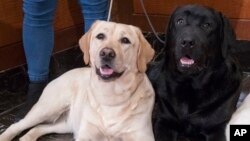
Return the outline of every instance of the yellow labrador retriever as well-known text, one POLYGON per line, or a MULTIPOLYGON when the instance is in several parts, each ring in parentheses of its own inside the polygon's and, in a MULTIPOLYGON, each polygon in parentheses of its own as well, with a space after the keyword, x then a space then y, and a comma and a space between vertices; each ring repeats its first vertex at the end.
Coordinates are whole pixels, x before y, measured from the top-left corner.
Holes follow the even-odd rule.
POLYGON ((0 141, 9 141, 24 130, 33 127, 24 136, 20 138, 20 141, 36 141, 40 136, 51 133, 73 133, 76 141, 154 141, 151 122, 151 117, 154 100, 154 91, 145 73, 147 63, 152 59, 154 52, 149 43, 147 42, 138 28, 134 26, 111 22, 97 21, 92 26, 90 30, 79 41, 81 49, 84 53, 84 59, 85 63, 90 63, 90 68, 81 68, 72 70, 64 74, 50 83, 44 90, 39 100, 25 117, 25 118, 10 126, 0 137, 0 141))

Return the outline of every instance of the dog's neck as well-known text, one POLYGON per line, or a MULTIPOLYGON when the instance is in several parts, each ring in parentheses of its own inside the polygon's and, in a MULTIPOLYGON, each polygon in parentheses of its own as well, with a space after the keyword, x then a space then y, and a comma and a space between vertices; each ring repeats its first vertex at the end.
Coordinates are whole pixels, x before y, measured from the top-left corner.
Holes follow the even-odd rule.
POLYGON ((124 74, 118 78, 114 80, 110 81, 105 81, 100 78, 93 69, 91 75, 90 85, 93 96, 93 97, 97 103, 101 105, 112 106, 118 106, 128 101, 133 95, 137 89, 139 85, 143 80, 145 76, 145 74, 144 73, 134 72, 124 72, 124 74))

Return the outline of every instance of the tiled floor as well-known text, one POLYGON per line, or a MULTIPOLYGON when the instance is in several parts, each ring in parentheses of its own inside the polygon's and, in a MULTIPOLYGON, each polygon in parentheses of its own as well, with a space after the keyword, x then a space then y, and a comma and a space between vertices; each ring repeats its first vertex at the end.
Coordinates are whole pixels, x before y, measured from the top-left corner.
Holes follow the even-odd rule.
MULTIPOLYGON (((0 133, 4 131, 8 126, 14 122, 15 113, 25 101, 26 91, 28 83, 27 79, 26 70, 26 66, 21 66, 11 70, 0 72, 0 133)), ((57 77, 61 74, 73 68, 80 67, 84 66, 82 58, 82 53, 78 47, 74 47, 70 49, 56 54, 52 58, 50 70, 50 78, 53 79, 57 77)), ((250 43, 242 40, 239 44, 240 53, 236 54, 240 61, 244 72, 250 72, 250 43)), ((38 140, 40 141, 73 141, 72 134, 60 135, 53 134, 49 135, 43 137, 38 140)), ((158 55, 161 50, 162 46, 155 38, 152 34, 145 34, 146 37, 153 46, 157 52, 158 55)), ((160 35, 161 38, 164 38, 164 35, 160 35)))

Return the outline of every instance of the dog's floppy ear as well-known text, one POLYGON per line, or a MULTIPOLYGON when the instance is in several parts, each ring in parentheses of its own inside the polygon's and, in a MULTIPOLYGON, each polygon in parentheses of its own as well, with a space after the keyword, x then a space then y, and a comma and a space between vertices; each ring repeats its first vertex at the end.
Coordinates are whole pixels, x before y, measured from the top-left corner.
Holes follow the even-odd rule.
POLYGON ((154 55, 154 51, 151 46, 145 38, 142 33, 140 29, 138 28, 137 27, 136 31, 139 38, 139 48, 138 52, 137 65, 139 71, 141 72, 145 72, 147 68, 147 63, 149 63, 153 57, 154 55))
POLYGON ((232 48, 234 48, 236 44, 235 45, 236 41, 236 36, 234 30, 231 25, 228 19, 229 18, 226 18, 221 12, 220 15, 222 21, 222 25, 221 29, 222 29, 221 33, 222 39, 222 41, 223 39, 221 48, 222 52, 222 55, 225 59, 229 53, 230 52, 232 48))
POLYGON ((87 32, 81 37, 79 41, 80 49, 82 50, 83 54, 83 59, 85 64, 89 64, 90 60, 89 47, 90 49, 90 40, 93 28, 97 25, 99 21, 95 21, 90 28, 88 32, 87 32))
POLYGON ((79 41, 80 49, 82 50, 83 54, 83 59, 85 64, 89 64, 90 57, 89 53, 90 39, 91 35, 91 31, 89 30, 88 32, 83 35, 79 41))

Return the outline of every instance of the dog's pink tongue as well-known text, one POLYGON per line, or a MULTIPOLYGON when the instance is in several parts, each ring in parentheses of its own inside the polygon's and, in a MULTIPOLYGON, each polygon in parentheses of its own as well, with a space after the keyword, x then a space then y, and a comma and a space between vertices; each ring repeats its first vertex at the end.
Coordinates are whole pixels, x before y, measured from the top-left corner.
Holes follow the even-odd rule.
POLYGON ((181 64, 187 65, 191 65, 194 64, 194 60, 187 57, 182 57, 180 60, 181 64))
POLYGON ((111 75, 113 73, 113 69, 108 67, 101 67, 100 69, 100 73, 103 75, 111 75))

